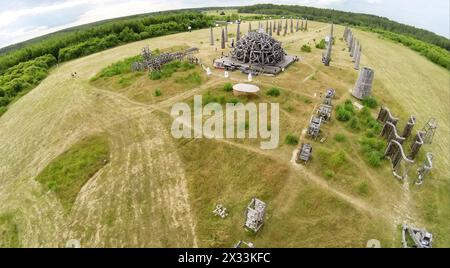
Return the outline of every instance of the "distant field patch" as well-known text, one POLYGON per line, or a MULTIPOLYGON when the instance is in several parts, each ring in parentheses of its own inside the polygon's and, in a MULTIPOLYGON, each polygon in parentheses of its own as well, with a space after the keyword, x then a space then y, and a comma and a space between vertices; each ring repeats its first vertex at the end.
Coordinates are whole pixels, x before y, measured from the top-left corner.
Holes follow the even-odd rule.
POLYGON ((48 189, 54 192, 66 210, 70 210, 79 192, 86 182, 109 161, 109 147, 107 139, 102 136, 92 136, 82 140, 73 146, 61 155, 56 158, 37 176, 36 180, 48 189))
POLYGON ((18 227, 14 220, 14 215, 9 213, 5 213, 7 214, 0 214, 0 248, 16 248, 21 247, 21 246, 19 238, 19 232, 18 227))

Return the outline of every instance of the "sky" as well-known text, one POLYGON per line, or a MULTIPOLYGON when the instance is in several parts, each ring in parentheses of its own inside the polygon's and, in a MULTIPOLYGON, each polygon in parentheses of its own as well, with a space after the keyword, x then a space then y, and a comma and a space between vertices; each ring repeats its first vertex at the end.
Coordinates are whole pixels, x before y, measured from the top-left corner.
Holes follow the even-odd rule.
POLYGON ((227 6, 250 5, 259 3, 292 4, 326 8, 379 15, 396 21, 432 31, 448 38, 450 34, 450 0, 444 0, 280 0, 276 1, 252 0, 207 0, 172 0, 168 1, 154 0, 130 0, 126 1, 108 0, 17 0, 13 1, 0 1, 0 48, 39 36, 70 27, 106 19, 157 11, 187 8, 214 6, 227 6))

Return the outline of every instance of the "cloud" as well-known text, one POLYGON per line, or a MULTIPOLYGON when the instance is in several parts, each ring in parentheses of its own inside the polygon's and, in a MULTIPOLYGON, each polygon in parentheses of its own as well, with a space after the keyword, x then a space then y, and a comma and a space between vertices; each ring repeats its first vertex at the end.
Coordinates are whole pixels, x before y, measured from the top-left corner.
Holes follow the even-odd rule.
MULTIPOLYGON (((63 29, 101 20, 137 14, 175 9, 214 6, 229 6, 250 5, 260 3, 274 3, 269 0, 248 0, 244 3, 240 0, 211 0, 207 1, 201 0, 173 0, 169 1, 147 0, 132 0, 128 1, 108 0, 43 0, 39 1, 31 0, 16 0, 12 2, 0 1, 0 47, 19 42, 63 29)), ((349 11, 363 12, 385 16, 429 29, 448 35, 448 8, 442 7, 442 2, 449 2, 440 0, 427 0, 435 4, 427 4, 427 13, 431 19, 423 20, 421 15, 424 9, 424 0, 392 0, 388 1, 380 0, 277 0, 276 4, 291 4, 330 8, 349 11), (400 14, 396 11, 400 9, 404 10, 400 14)))

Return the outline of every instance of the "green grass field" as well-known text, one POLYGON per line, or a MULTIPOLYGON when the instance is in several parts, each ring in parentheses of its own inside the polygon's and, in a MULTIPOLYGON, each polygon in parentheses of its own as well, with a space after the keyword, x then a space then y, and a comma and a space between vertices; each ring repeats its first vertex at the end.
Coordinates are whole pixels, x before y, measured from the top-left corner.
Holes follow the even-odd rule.
POLYGON ((70 210, 81 189, 89 179, 93 177, 95 173, 108 163, 109 157, 109 148, 108 141, 105 137, 97 136, 92 136, 84 139, 74 145, 67 151, 62 154, 55 159, 36 177, 36 181, 41 183, 56 195, 65 209, 70 210))
MULTIPOLYGON (((207 67, 223 52, 219 47, 209 45, 209 29, 171 35, 128 44, 60 65, 36 88, 12 105, 0 119, 0 175, 0 215, 11 215, 0 221, 0 245, 5 247, 13 245, 26 247, 63 246, 68 239, 78 239, 84 247, 230 247, 240 240, 254 242, 257 247, 365 247, 368 239, 379 239, 383 247, 401 247, 399 225, 405 222, 427 228, 435 237, 434 247, 448 247, 450 243, 448 220, 450 216, 449 125, 449 72, 402 45, 378 38, 376 34, 355 30, 363 45, 362 66, 371 66, 375 71, 374 97, 401 118, 400 129, 409 115, 414 114, 418 120, 418 131, 430 116, 438 119, 439 127, 433 144, 424 146, 419 159, 429 150, 436 155, 435 169, 422 187, 414 186, 414 171, 405 183, 393 178, 388 160, 375 161, 376 141, 367 139, 371 130, 364 120, 377 115, 377 108, 356 115, 346 123, 338 121, 334 110, 331 121, 323 127, 321 137, 326 139, 325 143, 307 138, 303 133, 315 108, 322 100, 321 96, 329 87, 336 90, 335 107, 352 98, 349 93, 358 76, 342 41, 336 40, 331 67, 324 67, 321 61, 322 50, 314 46, 329 32, 329 24, 310 21, 308 31, 278 37, 289 54, 301 56, 301 60, 276 77, 256 76, 253 82, 263 90, 257 99, 234 97, 225 85, 246 82, 247 76, 234 71, 227 80, 221 70, 213 70, 213 75, 207 77, 199 65, 192 69, 170 71, 170 75, 153 80, 145 73, 130 73, 125 64, 110 75, 92 79, 116 63, 136 56, 143 46, 161 50, 174 48, 199 47, 198 56, 207 67), (170 134, 171 123, 170 110, 174 103, 185 102, 192 105, 194 95, 201 95, 210 101, 275 102, 280 104, 280 146, 274 150, 260 150, 260 139, 184 139, 176 140, 170 134), (268 209, 265 224, 258 234, 252 234, 243 228, 245 207, 254 196, 267 201, 268 209), (290 160, 298 146, 285 141, 288 136, 313 144, 313 159, 306 165, 296 165, 290 160), (212 211, 219 202, 228 208, 231 215, 225 219, 215 217, 212 211), (83 139, 103 132, 101 143, 84 144, 83 139), (59 191, 48 190, 50 181, 64 187, 59 191), (110 159, 107 165, 99 162, 107 151, 110 159), (305 44, 312 48, 310 53, 300 51, 305 44), (73 79, 69 74, 76 70, 80 77, 73 79), (65 174, 81 174, 65 177, 52 175, 65 174)), ((335 26, 336 37, 342 36, 344 27, 335 26)), ((242 34, 247 32, 247 24, 242 24, 242 34)), ((236 31, 235 25, 230 25, 229 34, 236 31)))

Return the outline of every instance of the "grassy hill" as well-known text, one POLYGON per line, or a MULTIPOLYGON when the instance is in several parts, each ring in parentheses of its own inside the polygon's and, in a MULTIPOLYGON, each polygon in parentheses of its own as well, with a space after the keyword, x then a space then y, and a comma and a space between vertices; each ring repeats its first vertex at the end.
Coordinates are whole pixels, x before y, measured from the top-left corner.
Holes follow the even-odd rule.
MULTIPOLYGON (((329 24, 310 21, 309 31, 279 37, 288 53, 301 56, 301 60, 276 77, 255 77, 254 82, 264 90, 256 102, 279 102, 281 127, 280 147, 270 151, 260 150, 258 140, 238 140, 174 139, 170 134, 171 123, 170 110, 174 103, 182 101, 192 104, 193 95, 232 98, 231 93, 223 90, 224 84, 246 81, 247 77, 237 72, 231 73, 231 79, 225 79, 221 71, 213 70, 214 75, 202 78, 197 86, 182 87, 186 73, 178 72, 166 80, 152 81, 146 74, 119 86, 120 75, 91 82, 93 77, 112 64, 137 55, 143 46, 161 50, 173 47, 199 47, 198 57, 208 66, 222 51, 209 45, 209 30, 199 30, 138 41, 64 63, 53 69, 39 86, 13 104, 0 120, 0 215, 1 245, 40 246, 64 246, 69 239, 78 239, 83 247, 230 247, 239 240, 252 241, 258 247, 364 247, 369 239, 379 239, 384 247, 401 247, 399 225, 406 221, 426 228, 434 234, 436 247, 450 247, 448 234, 450 166, 449 143, 448 70, 434 64, 404 46, 380 38, 374 33, 355 30, 363 45, 362 65, 375 68, 374 96, 402 119, 401 126, 410 114, 416 115, 419 129, 430 116, 439 119, 439 129, 433 145, 423 147, 421 158, 427 150, 436 155, 435 169, 422 187, 414 186, 414 171, 406 182, 400 182, 392 176, 388 161, 382 161, 378 168, 367 164, 361 145, 365 130, 357 131, 333 118, 323 129, 324 144, 307 138, 302 134, 315 107, 321 102, 320 93, 331 87, 337 90, 336 105, 351 99, 349 91, 355 83, 357 75, 341 40, 336 40, 331 67, 324 67, 321 61, 322 51, 313 45, 329 33, 329 24), (98 170, 80 189, 68 213, 62 200, 35 178, 85 138, 99 133, 108 141, 109 163, 98 170), (255 236, 243 228, 243 213, 246 206, 255 195, 268 203, 265 226, 255 236), (314 158, 307 166, 297 166, 290 161, 297 146, 284 143, 285 137, 291 134, 314 146, 314 158), (227 219, 216 218, 211 212, 219 202, 231 211, 227 219), (280 96, 265 95, 266 91, 274 87, 280 88, 280 96), (154 97, 155 83, 160 83, 161 97, 154 97), (311 53, 301 53, 301 47, 308 43, 312 49, 311 53), (75 71, 79 74, 74 80, 70 74, 75 71)), ((336 26, 335 31, 337 38, 343 35, 344 26, 336 26)), ((369 114, 375 116, 378 109, 372 109, 369 114)), ((183 72, 203 72, 197 69, 183 72)), ((248 32, 244 24, 241 32, 248 32)), ((234 33, 235 25, 228 29, 234 33)))

